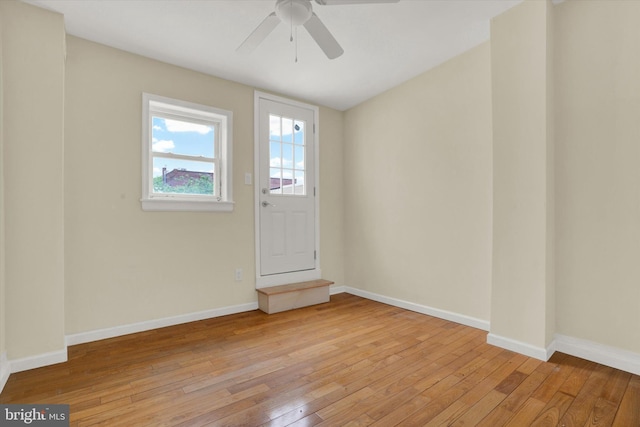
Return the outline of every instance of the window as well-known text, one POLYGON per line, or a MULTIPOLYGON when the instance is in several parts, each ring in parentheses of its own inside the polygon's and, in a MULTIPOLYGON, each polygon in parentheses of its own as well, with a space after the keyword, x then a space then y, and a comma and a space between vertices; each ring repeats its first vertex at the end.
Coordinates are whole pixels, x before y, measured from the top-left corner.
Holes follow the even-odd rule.
POLYGON ((231 144, 232 112, 211 107, 144 93, 143 100, 142 204, 143 210, 158 211, 229 211, 233 210, 231 171, 231 144))

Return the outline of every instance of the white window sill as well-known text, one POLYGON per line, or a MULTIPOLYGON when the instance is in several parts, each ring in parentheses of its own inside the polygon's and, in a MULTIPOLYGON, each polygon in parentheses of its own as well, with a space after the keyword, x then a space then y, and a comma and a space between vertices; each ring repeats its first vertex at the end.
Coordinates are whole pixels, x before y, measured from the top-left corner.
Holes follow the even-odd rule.
POLYGON ((218 201, 196 200, 180 200, 163 198, 161 199, 142 199, 141 202, 143 211, 180 211, 203 212, 232 212, 234 207, 234 202, 230 201, 218 201))

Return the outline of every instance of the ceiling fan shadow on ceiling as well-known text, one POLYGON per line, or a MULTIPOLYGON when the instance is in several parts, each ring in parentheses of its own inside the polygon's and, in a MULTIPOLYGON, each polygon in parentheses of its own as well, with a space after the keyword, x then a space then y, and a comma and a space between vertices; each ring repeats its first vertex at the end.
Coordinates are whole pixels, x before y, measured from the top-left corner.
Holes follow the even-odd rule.
MULTIPOLYGON (((335 59, 343 54, 343 49, 327 28, 313 11, 311 0, 276 0, 275 11, 267 16, 236 50, 241 53, 251 53, 281 22, 291 27, 291 41, 293 41, 293 30, 302 25, 308 32, 329 59, 335 59)), ((313 0, 319 5, 373 4, 384 3, 396 3, 401 0, 313 0)))

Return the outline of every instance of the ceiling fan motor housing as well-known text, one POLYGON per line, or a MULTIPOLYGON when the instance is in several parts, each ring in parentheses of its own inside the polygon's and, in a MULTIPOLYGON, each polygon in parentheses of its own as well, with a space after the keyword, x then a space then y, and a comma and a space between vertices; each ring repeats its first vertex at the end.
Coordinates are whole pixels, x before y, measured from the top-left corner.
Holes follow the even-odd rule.
POLYGON ((312 16, 312 6, 310 0, 277 0, 275 8, 276 15, 279 17, 282 22, 296 26, 305 24, 312 16))

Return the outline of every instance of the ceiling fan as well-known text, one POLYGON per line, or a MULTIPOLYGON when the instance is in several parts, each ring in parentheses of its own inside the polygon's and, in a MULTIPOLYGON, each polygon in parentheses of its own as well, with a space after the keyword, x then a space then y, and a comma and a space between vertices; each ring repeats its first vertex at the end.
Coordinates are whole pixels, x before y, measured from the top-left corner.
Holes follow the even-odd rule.
MULTIPOLYGON (((344 51, 340 45, 327 28, 313 11, 311 0, 276 0, 275 11, 268 15, 236 50, 242 53, 248 53, 252 51, 277 27, 280 22, 291 26, 292 31, 291 40, 293 42, 293 30, 302 24, 329 59, 334 59, 342 55, 344 51)), ((396 3, 401 0, 313 0, 319 5, 371 4, 382 3, 396 3)))

